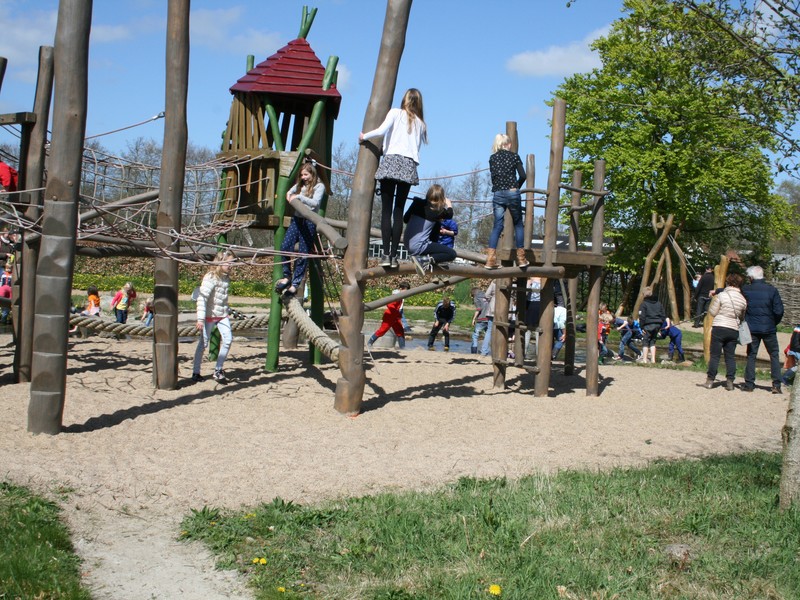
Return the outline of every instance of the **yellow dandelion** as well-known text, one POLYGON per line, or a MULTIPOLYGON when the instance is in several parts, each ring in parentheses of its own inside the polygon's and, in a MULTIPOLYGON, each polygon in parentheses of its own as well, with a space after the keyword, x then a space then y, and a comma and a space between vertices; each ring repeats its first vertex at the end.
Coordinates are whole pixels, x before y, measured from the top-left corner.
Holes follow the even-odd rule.
POLYGON ((254 564, 258 564, 260 559, 258 557, 254 557, 252 560, 253 565, 254 564))
POLYGON ((266 558, 263 557, 259 559, 259 564, 264 565, 268 564, 266 558))
POLYGON ((489 586, 488 590, 489 594, 496 596, 500 596, 502 592, 502 590, 501 586, 496 584, 493 584, 489 586))
POLYGON ((284 588, 286 587, 280 586, 276 588, 279 593, 285 593, 286 589, 284 588))
POLYGON ((256 517, 256 514, 254 513, 248 513, 244 515, 245 520, 246 519, 251 519, 256 517))

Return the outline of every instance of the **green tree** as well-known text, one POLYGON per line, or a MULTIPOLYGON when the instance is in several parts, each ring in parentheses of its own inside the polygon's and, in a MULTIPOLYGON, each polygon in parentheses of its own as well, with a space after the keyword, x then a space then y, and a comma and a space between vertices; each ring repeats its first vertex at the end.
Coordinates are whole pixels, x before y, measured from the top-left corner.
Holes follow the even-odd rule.
MULTIPOLYGON (((625 17, 615 22, 608 35, 593 44, 602 61, 602 68, 568 78, 555 93, 568 102, 566 144, 570 150, 567 171, 578 168, 590 175, 592 162, 600 157, 607 161, 607 187, 613 194, 606 199, 606 219, 618 246, 611 263, 635 271, 656 238, 651 225, 651 214, 673 214, 680 228, 683 247, 693 256, 716 255, 730 247, 749 247, 758 257, 768 252, 770 237, 789 231, 788 206, 783 198, 770 192, 772 177, 767 152, 776 150, 775 124, 786 118, 779 107, 764 106, 760 123, 742 107, 756 91, 733 73, 717 73, 710 58, 726 54, 731 65, 739 63, 744 70, 748 55, 731 37, 710 31, 707 19, 664 0, 624 0, 625 17)), ((749 71, 757 70, 758 65, 747 65, 749 71)))

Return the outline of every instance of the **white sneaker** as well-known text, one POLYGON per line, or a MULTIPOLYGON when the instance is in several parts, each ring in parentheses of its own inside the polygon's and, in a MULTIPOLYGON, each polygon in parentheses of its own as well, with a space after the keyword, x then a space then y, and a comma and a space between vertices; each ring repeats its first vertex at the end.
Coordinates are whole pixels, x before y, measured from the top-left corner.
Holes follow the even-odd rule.
POLYGON ((227 383, 228 379, 225 374, 223 370, 216 370, 213 375, 213 379, 219 383, 227 383))
POLYGON ((424 277, 426 273, 426 270, 429 264, 429 258, 426 256, 412 256, 411 259, 416 271, 420 276, 424 277))

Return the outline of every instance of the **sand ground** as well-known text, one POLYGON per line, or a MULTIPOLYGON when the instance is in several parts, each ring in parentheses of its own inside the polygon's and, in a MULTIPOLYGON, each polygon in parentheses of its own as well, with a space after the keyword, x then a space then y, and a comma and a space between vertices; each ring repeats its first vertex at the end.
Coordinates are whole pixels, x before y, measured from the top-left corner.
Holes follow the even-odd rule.
POLYGON ((264 342, 236 338, 226 368, 233 381, 226 385, 190 382, 193 343, 180 344, 180 388, 171 392, 152 389, 150 341, 76 338, 70 350, 63 434, 31 436, 25 429, 30 386, 10 383, 13 352, 9 335, 0 336, 0 384, 0 478, 40 490, 60 500, 84 564, 84 577, 97 599, 183 598, 193 600, 251 597, 237 575, 214 570, 212 560, 202 547, 177 542, 180 519, 191 509, 206 505, 236 507, 281 498, 301 502, 398 489, 427 489, 463 476, 510 478, 567 468, 606 469, 616 466, 641 465, 658 458, 683 458, 755 450, 778 451, 789 397, 770 394, 766 383, 750 394, 697 387, 706 378, 700 373, 617 364, 601 366, 601 397, 586 397, 583 373, 568 377, 555 370, 550 398, 534 398, 530 374, 509 368, 506 390, 493 389, 489 359, 457 353, 377 350, 368 366, 363 414, 355 418, 344 418, 333 409, 335 385, 340 373, 335 365, 310 366, 305 351, 285 352, 277 373, 264 373, 264 342))

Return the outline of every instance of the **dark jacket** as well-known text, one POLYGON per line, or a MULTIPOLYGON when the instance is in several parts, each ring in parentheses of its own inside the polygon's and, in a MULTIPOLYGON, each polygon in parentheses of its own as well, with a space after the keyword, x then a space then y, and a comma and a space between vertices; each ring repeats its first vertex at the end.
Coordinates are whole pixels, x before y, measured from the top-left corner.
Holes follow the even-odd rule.
POLYGON ((703 273, 694 291, 693 298, 696 300, 701 297, 708 299, 710 291, 714 289, 714 275, 713 271, 703 273))
POLYGON ((639 316, 640 327, 644 330, 657 325, 659 329, 666 318, 666 314, 663 306, 656 296, 651 296, 644 299, 640 307, 639 316))
POLYGON ((455 303, 450 300, 446 306, 441 300, 437 305, 434 312, 435 318, 438 321, 444 323, 450 323, 454 320, 456 309, 455 303))
POLYGON ((742 293, 747 301, 747 307, 745 319, 752 333, 761 334, 768 334, 775 333, 784 313, 784 307, 777 289, 762 279, 757 279, 750 284, 742 287, 742 293))

